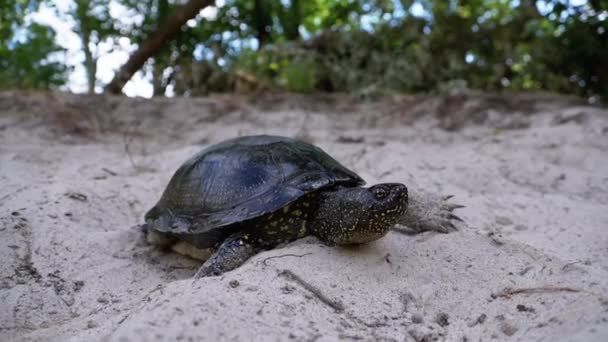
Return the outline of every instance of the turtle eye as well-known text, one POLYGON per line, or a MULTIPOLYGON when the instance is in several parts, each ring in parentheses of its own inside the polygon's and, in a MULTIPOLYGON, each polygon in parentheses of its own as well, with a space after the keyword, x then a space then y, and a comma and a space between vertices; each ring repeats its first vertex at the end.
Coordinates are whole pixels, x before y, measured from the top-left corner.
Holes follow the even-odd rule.
POLYGON ((385 198, 386 197, 388 193, 385 189, 380 187, 381 188, 375 188, 374 191, 373 191, 376 198, 376 199, 380 200, 385 198))

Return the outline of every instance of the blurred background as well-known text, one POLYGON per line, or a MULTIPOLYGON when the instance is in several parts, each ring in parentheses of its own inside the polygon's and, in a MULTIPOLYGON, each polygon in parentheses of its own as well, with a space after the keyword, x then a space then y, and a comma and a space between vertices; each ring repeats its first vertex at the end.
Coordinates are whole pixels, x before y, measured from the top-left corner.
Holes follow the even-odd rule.
POLYGON ((608 96, 608 0, 468 0, 464 1, 352 0, 251 0, 111 0, 0 0, 0 89, 56 89, 80 93, 124 93, 130 96, 201 96, 213 93, 249 92, 263 90, 309 93, 327 92, 356 94, 367 97, 398 93, 454 94, 475 91, 546 91, 577 95, 592 103, 606 102, 608 96))

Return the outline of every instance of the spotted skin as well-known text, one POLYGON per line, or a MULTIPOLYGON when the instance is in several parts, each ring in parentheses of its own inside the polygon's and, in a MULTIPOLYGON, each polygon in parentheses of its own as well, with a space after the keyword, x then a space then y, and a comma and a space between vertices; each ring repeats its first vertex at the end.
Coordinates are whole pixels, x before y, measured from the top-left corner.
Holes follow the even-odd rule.
POLYGON ((253 227, 244 234, 244 240, 264 248, 273 248, 278 245, 292 241, 309 235, 308 227, 313 218, 311 214, 315 208, 317 203, 317 194, 313 193, 275 212, 253 220, 249 225, 253 227))
POLYGON ((253 255, 257 253, 258 249, 256 246, 248 242, 244 237, 242 232, 233 235, 224 240, 217 250, 199 269, 195 275, 195 278, 218 275, 231 270, 242 264, 253 255))
MULTIPOLYGON (((308 227, 312 218, 311 214, 317 205, 317 194, 313 193, 275 212, 235 225, 238 232, 230 236, 217 246, 217 250, 203 265, 195 274, 195 278, 217 275, 224 273, 238 267, 249 258, 262 250, 271 249, 279 245, 310 235, 308 227)), ((189 257, 194 253, 190 252, 189 257)))
MULTIPOLYGON (((235 233, 228 236, 232 236, 238 233, 243 233, 238 234, 244 243, 252 244, 261 249, 271 249, 281 244, 290 242, 306 236, 310 234, 308 228, 313 217, 311 213, 317 209, 318 194, 312 193, 295 202, 280 209, 272 213, 226 227, 221 230, 235 233)), ((224 239, 222 239, 212 247, 219 248, 224 239)), ((177 238, 188 239, 188 236, 178 236, 177 238)))
POLYGON ((315 236, 328 245, 360 244, 379 239, 397 224, 411 226, 419 231, 441 231, 458 217, 450 213, 456 206, 416 195, 412 202, 412 210, 408 209, 408 190, 403 184, 387 183, 364 188, 365 181, 316 146, 289 138, 276 136, 247 136, 228 140, 206 148, 182 164, 176 171, 156 205, 145 214, 145 227, 150 242, 205 261, 196 277, 220 274, 238 267, 254 254, 309 235, 315 236))
POLYGON ((360 244, 376 240, 384 236, 398 221, 407 210, 408 194, 407 189, 404 185, 396 183, 386 183, 367 188, 343 188, 332 191, 323 192, 318 195, 322 204, 315 215, 315 223, 310 232, 329 245, 337 245, 360 244))
POLYGON ((200 253, 193 247, 184 247, 184 241, 188 239, 189 235, 174 235, 179 247, 172 250, 189 255, 210 255, 194 277, 202 277, 222 274, 239 266, 252 256, 262 250, 271 249, 279 245, 310 235, 316 236, 328 245, 360 244, 381 238, 390 230, 404 213, 407 207, 407 188, 401 184, 381 184, 370 188, 336 188, 328 191, 308 194, 295 202, 269 214, 228 227, 221 231, 234 232, 212 247, 216 253, 208 254, 210 248, 200 249, 200 253))

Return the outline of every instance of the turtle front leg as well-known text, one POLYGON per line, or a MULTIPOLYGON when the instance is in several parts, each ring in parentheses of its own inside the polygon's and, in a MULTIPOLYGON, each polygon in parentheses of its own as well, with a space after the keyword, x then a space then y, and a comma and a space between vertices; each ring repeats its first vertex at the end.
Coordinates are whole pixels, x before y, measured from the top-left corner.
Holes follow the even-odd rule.
POLYGON ((260 250, 250 243, 249 243, 246 236, 240 232, 229 237, 221 244, 217 250, 199 269, 195 274, 195 278, 220 275, 228 271, 235 269, 241 265, 260 250))
POLYGON ((404 233, 416 234, 428 231, 434 231, 442 233, 447 233, 451 231, 457 230, 454 221, 463 221, 458 216, 454 215, 453 211, 464 206, 448 202, 448 200, 454 196, 440 196, 420 191, 414 191, 410 190, 407 210, 398 222, 397 230, 404 233), (405 229, 398 226, 405 226, 405 229))

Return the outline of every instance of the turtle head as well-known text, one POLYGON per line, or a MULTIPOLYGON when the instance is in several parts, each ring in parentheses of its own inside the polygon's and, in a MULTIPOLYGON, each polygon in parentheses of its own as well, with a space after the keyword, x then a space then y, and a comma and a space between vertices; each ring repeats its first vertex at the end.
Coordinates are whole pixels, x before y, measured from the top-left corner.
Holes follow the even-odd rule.
POLYGON ((391 221, 390 226, 396 223, 398 218, 404 214, 407 208, 408 198, 408 192, 405 185, 398 183, 385 183, 381 184, 378 184, 367 189, 373 198, 369 200, 374 202, 369 210, 371 218, 384 218, 387 220, 391 221))
POLYGON ((367 188, 343 188, 327 193, 323 196, 318 216, 320 228, 316 229, 315 234, 324 241, 337 244, 356 244, 368 242, 381 238, 393 227, 404 214, 407 208, 408 194, 406 185, 395 183, 384 183, 367 188))

